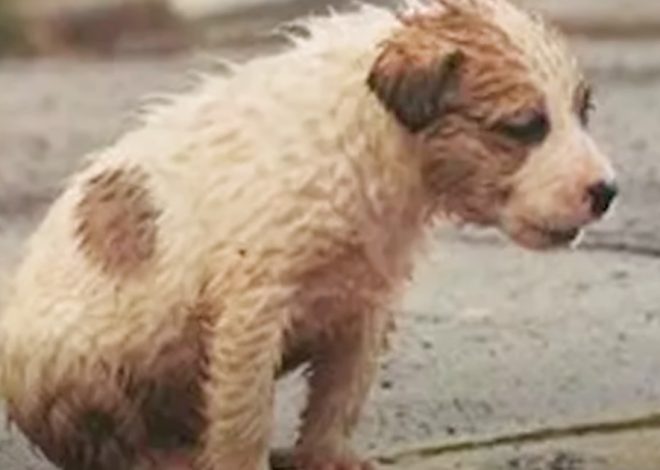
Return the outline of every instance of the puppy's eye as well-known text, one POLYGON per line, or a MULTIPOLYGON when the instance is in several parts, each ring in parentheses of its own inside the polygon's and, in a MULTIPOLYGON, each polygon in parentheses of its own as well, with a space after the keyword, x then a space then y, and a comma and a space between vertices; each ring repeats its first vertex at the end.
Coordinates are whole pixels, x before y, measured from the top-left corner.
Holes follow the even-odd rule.
POLYGON ((530 112, 521 113, 497 124, 496 130, 505 136, 524 144, 537 144, 542 142, 546 137, 550 129, 550 124, 547 116, 544 112, 538 111, 528 111, 530 112))
POLYGON ((585 126, 589 124, 592 111, 595 109, 593 98, 593 93, 591 88, 585 87, 582 94, 579 104, 578 113, 581 123, 585 126))

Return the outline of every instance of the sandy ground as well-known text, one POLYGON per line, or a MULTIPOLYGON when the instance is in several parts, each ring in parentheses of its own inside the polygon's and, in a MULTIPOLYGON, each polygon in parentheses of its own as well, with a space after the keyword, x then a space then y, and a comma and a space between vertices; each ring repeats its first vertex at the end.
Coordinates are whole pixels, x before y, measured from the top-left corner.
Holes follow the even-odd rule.
MULTIPOLYGON (((358 435, 362 447, 380 455, 400 446, 418 446, 427 441, 446 442, 595 422, 594 433, 567 432, 560 440, 542 439, 525 446, 515 445, 442 455, 436 443, 424 458, 419 452, 404 453, 405 461, 397 468, 508 470, 657 470, 655 451, 658 435, 651 429, 608 434, 599 422, 649 416, 660 408, 660 291, 658 287, 660 246, 660 162, 653 144, 660 124, 660 66, 656 65, 660 42, 646 41, 585 43, 577 44, 598 86, 598 110, 594 129, 620 169, 623 195, 614 217, 591 232, 580 251, 540 255, 516 249, 491 233, 456 234, 451 228, 438 235, 437 247, 420 266, 404 308, 398 340, 388 359, 358 435)), ((155 90, 178 91, 187 87, 186 71, 196 68, 210 69, 213 62, 206 56, 188 55, 170 58, 92 62, 49 61, 0 63, 0 224, 0 272, 6 272, 19 256, 22 242, 82 156, 100 145, 105 145, 136 123, 133 117, 145 94, 155 90)), ((49 469, 33 455, 15 433, 0 432, 0 470, 49 469)), ((277 443, 287 444, 295 427, 295 405, 300 399, 300 382, 294 378, 283 385, 277 443)), ((253 54, 255 49, 223 51, 238 58, 253 54)))

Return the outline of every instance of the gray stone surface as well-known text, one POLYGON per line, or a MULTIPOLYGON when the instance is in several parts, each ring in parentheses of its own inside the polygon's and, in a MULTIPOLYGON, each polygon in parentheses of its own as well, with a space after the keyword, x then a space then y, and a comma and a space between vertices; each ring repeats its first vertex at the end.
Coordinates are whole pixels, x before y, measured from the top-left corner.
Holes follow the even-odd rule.
MULTIPOLYGON (((403 309, 398 336, 358 435, 362 447, 376 454, 389 453, 393 446, 419 446, 421 442, 469 439, 550 427, 649 415, 660 408, 660 291, 657 286, 660 275, 660 171, 654 143, 660 124, 660 68, 656 65, 660 42, 647 41, 577 43, 598 86, 598 110, 593 128, 620 168, 623 197, 613 218, 592 231, 581 251, 547 254, 530 253, 512 247, 490 232, 457 236, 451 228, 440 233, 428 259, 423 260, 403 309)), ((184 71, 192 67, 208 68, 210 61, 197 55, 160 59, 78 63, 65 61, 0 62, 0 136, 4 145, 0 165, 0 262, 6 271, 19 254, 21 243, 50 199, 84 153, 109 142, 134 122, 130 117, 146 92, 185 89, 184 71)), ((556 442, 465 452, 422 458, 414 452, 397 468, 507 470, 655 470, 657 434, 648 430, 607 436, 571 437, 556 442)), ((49 469, 33 456, 17 434, 1 431, 0 436, 0 470, 49 469)), ((284 383, 278 423, 278 442, 286 445, 295 429, 294 403, 300 399, 300 383, 294 379, 284 383)), ((229 51, 236 57, 252 54, 253 49, 229 51)))

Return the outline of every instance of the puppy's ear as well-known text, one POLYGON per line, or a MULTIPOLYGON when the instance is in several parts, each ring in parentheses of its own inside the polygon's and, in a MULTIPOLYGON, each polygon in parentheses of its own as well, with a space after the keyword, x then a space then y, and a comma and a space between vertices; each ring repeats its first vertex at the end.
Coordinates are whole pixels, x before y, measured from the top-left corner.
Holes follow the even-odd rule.
POLYGON ((410 54, 403 45, 393 43, 386 46, 373 67, 368 79, 368 85, 386 108, 410 131, 414 133, 420 132, 440 117, 455 95, 458 88, 458 68, 463 59, 462 53, 454 49, 445 51, 435 50, 430 59, 428 50, 423 54, 410 54))

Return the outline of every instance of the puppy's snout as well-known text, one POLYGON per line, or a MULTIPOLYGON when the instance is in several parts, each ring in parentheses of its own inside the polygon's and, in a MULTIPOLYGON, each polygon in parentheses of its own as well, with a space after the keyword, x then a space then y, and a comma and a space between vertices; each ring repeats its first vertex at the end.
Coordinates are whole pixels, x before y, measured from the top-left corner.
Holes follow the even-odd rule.
POLYGON ((611 206, 619 191, 617 184, 613 181, 601 181, 592 185, 587 189, 587 193, 590 203, 591 210, 594 216, 599 217, 603 216, 611 206))

